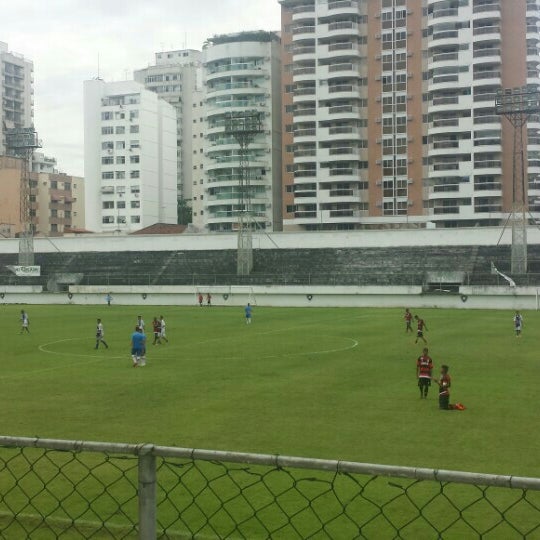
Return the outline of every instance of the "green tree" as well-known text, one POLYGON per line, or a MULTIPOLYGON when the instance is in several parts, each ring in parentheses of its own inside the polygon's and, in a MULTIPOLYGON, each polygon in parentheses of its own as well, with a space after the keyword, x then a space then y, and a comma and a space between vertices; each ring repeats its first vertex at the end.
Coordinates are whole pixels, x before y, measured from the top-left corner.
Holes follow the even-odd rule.
POLYGON ((185 225, 189 225, 192 221, 192 209, 190 204, 190 200, 182 198, 178 199, 178 207, 177 205, 178 213, 178 224, 185 225))

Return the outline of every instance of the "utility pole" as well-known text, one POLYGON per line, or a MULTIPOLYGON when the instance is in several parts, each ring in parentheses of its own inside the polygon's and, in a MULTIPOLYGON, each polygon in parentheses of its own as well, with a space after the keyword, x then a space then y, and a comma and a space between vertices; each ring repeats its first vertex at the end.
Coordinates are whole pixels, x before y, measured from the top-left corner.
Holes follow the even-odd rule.
POLYGON ((245 111, 236 113, 232 113, 226 122, 225 133, 235 139, 239 145, 239 194, 238 229, 237 274, 241 276, 248 276, 253 268, 252 231, 251 204, 251 193, 248 148, 258 134, 262 133, 262 113, 255 111, 245 111))
POLYGON ((524 140, 524 132, 530 115, 540 114, 540 90, 538 86, 532 85, 527 85, 522 87, 499 89, 496 94, 495 109, 496 114, 503 116, 510 122, 514 129, 513 140, 512 210, 510 215, 512 230, 511 267, 511 273, 518 275, 527 273, 527 192, 525 155, 526 151, 524 140))

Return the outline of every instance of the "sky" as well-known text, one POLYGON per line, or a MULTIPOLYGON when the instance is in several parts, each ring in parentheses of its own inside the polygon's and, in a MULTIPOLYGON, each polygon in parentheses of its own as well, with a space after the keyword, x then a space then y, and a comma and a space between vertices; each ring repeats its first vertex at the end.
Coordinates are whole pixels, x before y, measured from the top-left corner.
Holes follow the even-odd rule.
POLYGON ((107 81, 131 79, 133 70, 145 67, 153 62, 154 52, 185 48, 200 49, 205 39, 217 34, 247 30, 280 30, 280 11, 278 0, 46 0, 18 0, 14 2, 3 2, 0 23, 0 41, 8 43, 10 51, 20 53, 34 62, 35 98, 35 124, 46 154, 57 158, 59 170, 70 174, 83 176, 84 170, 83 133, 83 81, 97 76, 99 59, 101 78, 107 81))

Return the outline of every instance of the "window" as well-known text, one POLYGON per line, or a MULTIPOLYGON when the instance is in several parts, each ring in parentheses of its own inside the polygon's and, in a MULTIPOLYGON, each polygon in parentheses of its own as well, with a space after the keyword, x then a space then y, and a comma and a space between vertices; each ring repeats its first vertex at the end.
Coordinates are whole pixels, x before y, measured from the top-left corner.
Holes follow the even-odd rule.
POLYGON ((105 209, 110 209, 114 208, 114 202, 112 201, 104 201, 102 204, 102 208, 105 209))
POLYGON ((116 164, 125 164, 125 156, 117 156, 116 159, 116 164))
POLYGON ((132 149, 141 147, 139 145, 139 141, 137 140, 133 140, 131 141, 130 142, 130 148, 132 149))
POLYGON ((139 133, 139 125, 131 125, 130 128, 130 133, 139 133))
POLYGON ((114 133, 114 128, 111 126, 105 126, 101 128, 101 134, 104 135, 109 135, 114 133))
POLYGON ((140 171, 136 170, 130 172, 130 178, 140 178, 140 171))
POLYGON ((115 131, 117 135, 120 135, 125 134, 125 127, 123 126, 116 126, 116 130, 115 131))
POLYGON ((131 220, 130 218, 131 223, 140 223, 140 216, 131 216, 131 220))
POLYGON ((105 141, 103 142, 102 143, 102 150, 112 150, 114 147, 114 143, 111 141, 105 141))
POLYGON ((134 194, 139 194, 140 192, 140 190, 139 186, 131 186, 131 193, 134 194))
POLYGON ((52 209, 51 212, 51 217, 55 218, 58 217, 58 210, 56 209, 52 209))
POLYGON ((124 201, 118 201, 116 204, 117 208, 120 209, 125 209, 126 207, 126 202, 124 201))
POLYGON ((56 224, 51 224, 51 232, 58 232, 58 225, 56 224))
POLYGON ((114 223, 114 216, 103 216, 102 221, 103 224, 107 224, 114 223))
POLYGON ((139 111, 137 110, 133 111, 130 111, 130 120, 133 120, 139 118, 139 111))
POLYGON ((113 179, 114 177, 114 172, 110 171, 112 172, 102 172, 102 179, 113 179))
POLYGON ((125 148, 125 141, 117 141, 116 144, 116 149, 119 150, 124 150, 125 148))
POLYGON ((140 208, 140 201, 131 201, 130 205, 132 209, 133 208, 140 208))
POLYGON ((101 114, 101 118, 104 122, 105 121, 113 120, 113 112, 109 111, 107 112, 102 112, 101 114))
POLYGON ((101 161, 102 165, 110 165, 114 163, 114 159, 112 156, 108 156, 106 157, 102 157, 101 161))
POLYGON ((130 163, 135 164, 139 163, 140 162, 140 158, 139 155, 134 155, 130 156, 130 163))
POLYGON ((126 222, 126 217, 124 216, 117 216, 117 223, 121 224, 125 224, 126 222))
POLYGON ((117 180, 121 180, 125 179, 125 171, 117 171, 115 174, 115 176, 117 180))

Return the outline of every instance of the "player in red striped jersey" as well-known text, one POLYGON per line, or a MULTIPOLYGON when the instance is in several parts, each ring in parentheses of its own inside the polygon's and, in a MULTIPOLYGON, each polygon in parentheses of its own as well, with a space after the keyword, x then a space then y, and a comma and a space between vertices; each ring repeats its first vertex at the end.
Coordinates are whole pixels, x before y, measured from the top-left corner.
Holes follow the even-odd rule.
POLYGON ((420 338, 425 344, 427 344, 427 341, 424 336, 424 330, 426 331, 428 330, 424 320, 418 317, 418 315, 415 315, 414 318, 417 322, 417 337, 415 341, 416 344, 420 338))
POLYGON ((410 332, 414 332, 411 325, 413 317, 409 309, 410 308, 406 308, 404 317, 406 324, 406 333, 410 332))
POLYGON ((420 392, 420 397, 426 399, 427 399, 428 391, 431 385, 433 362, 431 358, 428 353, 429 352, 427 348, 424 348, 421 356, 417 359, 416 368, 416 373, 418 381, 418 385, 420 392))

